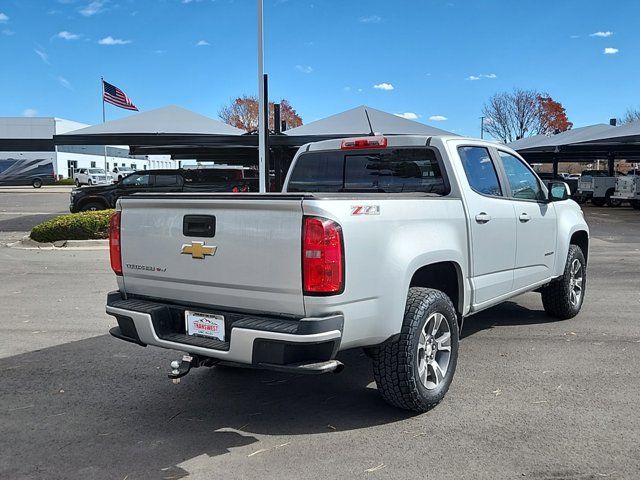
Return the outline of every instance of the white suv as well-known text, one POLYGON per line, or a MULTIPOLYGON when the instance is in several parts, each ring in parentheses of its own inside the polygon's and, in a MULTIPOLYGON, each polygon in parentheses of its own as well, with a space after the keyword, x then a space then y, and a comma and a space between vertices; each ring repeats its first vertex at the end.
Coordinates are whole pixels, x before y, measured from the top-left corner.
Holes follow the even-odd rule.
POLYGON ((135 172, 135 169, 128 167, 123 167, 115 166, 112 171, 112 179, 114 183, 119 181, 123 178, 135 172))
POLYGON ((74 171, 74 177, 76 186, 87 185, 106 184, 110 182, 106 174, 104 169, 98 168, 80 168, 74 171))

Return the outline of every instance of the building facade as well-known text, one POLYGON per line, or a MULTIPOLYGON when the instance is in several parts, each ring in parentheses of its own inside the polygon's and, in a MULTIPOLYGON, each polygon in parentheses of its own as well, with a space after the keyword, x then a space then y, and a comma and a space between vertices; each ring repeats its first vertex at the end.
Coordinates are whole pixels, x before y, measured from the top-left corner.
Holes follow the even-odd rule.
MULTIPOLYGON (((54 146, 52 150, 40 151, 31 148, 20 150, 0 150, 0 160, 8 159, 21 160, 51 160, 57 179, 72 178, 74 170, 80 168, 104 168, 111 172, 115 166, 128 167, 139 170, 166 168, 178 168, 178 162, 171 160, 170 156, 162 155, 129 155, 128 146, 54 146)), ((85 124, 64 119, 51 117, 0 117, 0 139, 10 139, 29 146, 31 140, 35 144, 42 140, 51 140, 54 135, 61 134, 89 126, 85 124)))

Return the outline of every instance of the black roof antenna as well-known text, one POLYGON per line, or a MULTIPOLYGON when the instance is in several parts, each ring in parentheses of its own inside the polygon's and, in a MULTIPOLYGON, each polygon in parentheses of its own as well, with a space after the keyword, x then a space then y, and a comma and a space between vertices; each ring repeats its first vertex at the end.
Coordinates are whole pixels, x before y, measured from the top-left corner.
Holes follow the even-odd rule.
POLYGON ((370 131, 369 135, 371 136, 375 136, 375 132, 373 130, 372 126, 368 113, 367 109, 364 109, 365 114, 369 125, 370 131))

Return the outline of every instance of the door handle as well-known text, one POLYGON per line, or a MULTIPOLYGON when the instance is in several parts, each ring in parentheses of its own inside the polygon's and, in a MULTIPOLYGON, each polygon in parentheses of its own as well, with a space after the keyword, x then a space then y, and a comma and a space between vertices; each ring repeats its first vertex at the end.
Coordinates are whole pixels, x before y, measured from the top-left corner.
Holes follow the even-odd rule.
POLYGON ((531 220, 531 218, 529 214, 527 213, 521 213, 519 217, 520 222, 525 223, 531 220))
POLYGON ((480 224, 484 224, 490 221, 491 220, 491 216, 484 212, 478 213, 475 217, 476 222, 480 224))

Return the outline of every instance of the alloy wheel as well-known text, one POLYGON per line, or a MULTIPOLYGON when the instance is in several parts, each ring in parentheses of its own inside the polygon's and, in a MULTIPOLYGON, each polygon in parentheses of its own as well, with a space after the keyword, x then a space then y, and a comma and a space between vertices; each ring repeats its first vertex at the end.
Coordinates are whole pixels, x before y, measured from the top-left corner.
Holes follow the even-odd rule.
POLYGON ((448 319, 442 313, 436 312, 430 315, 425 323, 420 335, 417 351, 418 373, 421 382, 425 388, 430 390, 438 387, 445 379, 449 366, 451 355, 451 330, 448 319))

